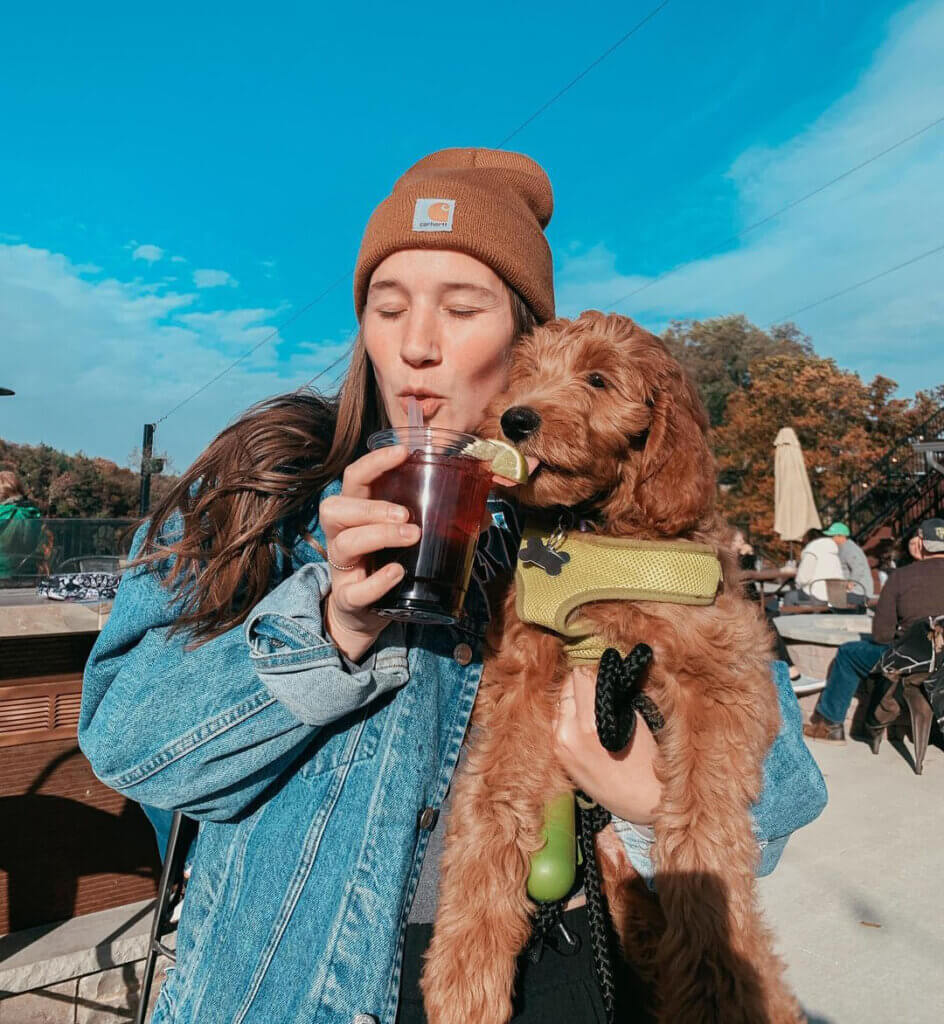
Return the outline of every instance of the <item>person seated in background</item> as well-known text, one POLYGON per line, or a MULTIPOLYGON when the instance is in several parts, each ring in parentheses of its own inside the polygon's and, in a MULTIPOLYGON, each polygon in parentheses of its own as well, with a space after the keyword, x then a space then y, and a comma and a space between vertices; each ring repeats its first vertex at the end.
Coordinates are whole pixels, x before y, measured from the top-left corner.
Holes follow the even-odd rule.
POLYGON ((912 562, 920 560, 922 556, 923 547, 921 535, 919 530, 909 538, 907 546, 907 552, 912 562))
POLYGON ((889 574, 900 562, 901 543, 892 536, 888 536, 872 546, 867 556, 872 573, 874 592, 877 597, 888 578, 889 574))
POLYGON ((24 487, 15 469, 0 470, 0 580, 36 575, 41 569, 43 526, 39 509, 26 496, 24 487))
POLYGON ((820 529, 810 529, 804 537, 804 543, 795 577, 796 589, 787 593, 782 602, 786 606, 827 603, 827 589, 825 580, 846 578, 839 555, 839 548, 834 537, 826 536, 820 529))
POLYGON ((889 646, 915 622, 923 618, 944 613, 944 519, 936 518, 923 521, 918 530, 919 545, 909 546, 918 556, 914 562, 893 571, 881 592, 873 619, 871 639, 850 642, 840 646, 830 669, 828 680, 803 734, 813 739, 845 744, 844 721, 852 700, 860 684, 870 673, 889 646))
POLYGON ((861 586, 863 594, 857 588, 850 595, 850 601, 862 603, 875 597, 874 580, 867 556, 860 546, 851 538, 849 526, 841 522, 834 522, 825 532, 824 536, 832 538, 838 549, 839 559, 843 569, 843 576, 852 582, 861 586))

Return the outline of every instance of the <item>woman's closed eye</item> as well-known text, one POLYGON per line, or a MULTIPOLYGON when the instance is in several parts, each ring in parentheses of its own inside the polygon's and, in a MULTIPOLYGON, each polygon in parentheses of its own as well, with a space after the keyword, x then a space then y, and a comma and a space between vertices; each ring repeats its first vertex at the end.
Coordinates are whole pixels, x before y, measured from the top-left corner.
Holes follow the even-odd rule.
POLYGON ((453 307, 446 310, 451 316, 462 319, 469 319, 482 312, 481 308, 461 307, 453 307))
POLYGON ((407 310, 403 309, 377 309, 376 311, 379 316, 384 319, 394 319, 402 314, 407 310))

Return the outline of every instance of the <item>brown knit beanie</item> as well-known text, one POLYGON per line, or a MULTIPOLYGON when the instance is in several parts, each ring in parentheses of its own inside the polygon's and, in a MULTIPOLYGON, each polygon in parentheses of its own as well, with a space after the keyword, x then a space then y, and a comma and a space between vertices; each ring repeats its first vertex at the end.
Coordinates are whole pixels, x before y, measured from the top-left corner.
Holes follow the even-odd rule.
POLYGON ((543 231, 552 216, 553 198, 550 182, 541 166, 525 155, 507 151, 473 148, 454 148, 434 152, 411 167, 395 184, 392 194, 375 209, 365 230, 355 270, 354 297, 358 320, 363 313, 372 272, 386 257, 399 250, 425 248, 463 252, 488 265, 521 295, 540 322, 554 317, 553 275, 551 253, 543 231))

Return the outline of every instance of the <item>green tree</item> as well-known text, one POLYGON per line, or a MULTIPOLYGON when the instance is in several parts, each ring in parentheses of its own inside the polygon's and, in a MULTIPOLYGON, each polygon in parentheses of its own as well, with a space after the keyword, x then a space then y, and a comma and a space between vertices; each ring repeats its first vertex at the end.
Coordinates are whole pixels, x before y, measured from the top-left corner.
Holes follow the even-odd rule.
MULTIPOLYGON (((138 473, 102 458, 90 458, 80 452, 72 456, 46 445, 35 446, 14 444, 0 439, 0 466, 14 468, 23 482, 28 495, 44 515, 49 517, 110 518, 134 518, 138 513, 140 478, 138 473)), ((175 482, 175 477, 162 474, 152 477, 152 505, 165 495, 175 482)))
POLYGON ((751 382, 751 365, 770 357, 779 356, 811 357, 815 354, 810 340, 793 324, 784 324, 765 331, 750 323, 745 316, 738 314, 701 321, 676 321, 663 333, 663 339, 669 350, 684 366, 698 387, 707 408, 712 426, 718 426, 723 422, 727 403, 732 394, 749 386, 751 382))

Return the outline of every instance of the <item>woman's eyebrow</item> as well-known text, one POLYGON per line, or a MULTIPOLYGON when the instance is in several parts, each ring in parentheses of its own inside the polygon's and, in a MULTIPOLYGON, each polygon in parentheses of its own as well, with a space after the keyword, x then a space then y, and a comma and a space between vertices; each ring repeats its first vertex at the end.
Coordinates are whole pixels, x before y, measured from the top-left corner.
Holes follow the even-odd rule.
POLYGON ((392 279, 384 279, 386 280, 372 281, 368 290, 369 293, 382 290, 405 290, 401 283, 392 279))
POLYGON ((496 294, 489 287, 474 284, 469 282, 447 282, 442 285, 443 291, 454 291, 459 290, 475 294, 477 296, 484 299, 492 299, 496 298, 496 294))

